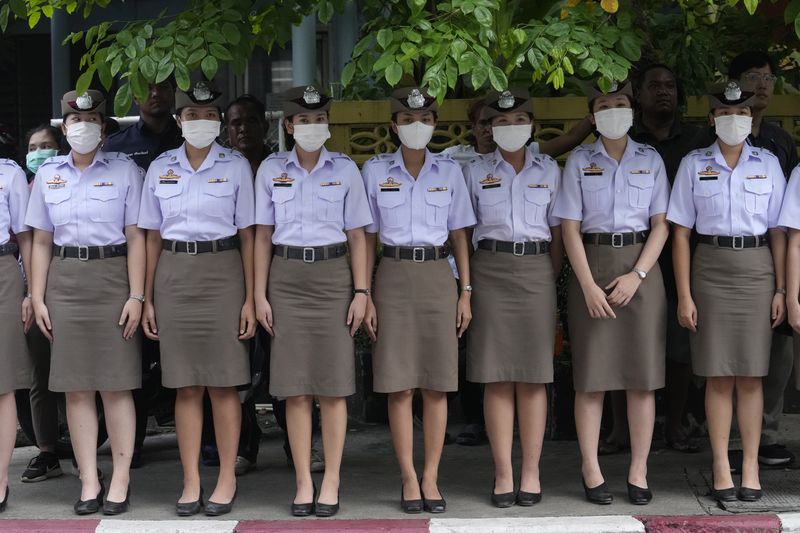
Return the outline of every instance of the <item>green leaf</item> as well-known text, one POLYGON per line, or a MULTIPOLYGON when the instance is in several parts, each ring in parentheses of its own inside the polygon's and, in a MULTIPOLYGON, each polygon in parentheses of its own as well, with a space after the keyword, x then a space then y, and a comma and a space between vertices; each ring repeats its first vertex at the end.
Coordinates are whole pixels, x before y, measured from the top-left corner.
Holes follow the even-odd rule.
POLYGON ((123 64, 123 60, 122 56, 118 56, 112 61, 111 66, 111 72, 112 76, 116 76, 120 71, 123 64))
POLYGON ((372 69, 374 72, 378 72, 388 68, 391 64, 395 62, 395 57, 394 52, 387 51, 382 54, 373 64, 372 69))
POLYGON ((784 11, 784 21, 787 25, 793 23, 797 19, 800 14, 800 0, 791 0, 787 6, 784 11))
POLYGON ((28 24, 31 29, 33 29, 38 23, 41 17, 41 11, 34 11, 28 18, 28 24))
POLYGON ((195 65, 201 61, 205 56, 206 58, 207 53, 205 49, 201 48, 191 53, 186 61, 187 65, 195 65))
POLYGON ((91 66, 87 71, 80 75, 76 83, 76 92, 80 95, 87 91, 89 88, 93 79, 97 67, 91 66))
POLYGON ((102 85, 106 90, 110 89, 113 81, 113 77, 110 70, 110 63, 105 61, 101 61, 97 63, 97 71, 98 77, 102 85))
POLYGON ((133 37, 131 33, 127 28, 117 34, 116 37, 117 41, 124 46, 131 44, 133 37))
POLYGON ((414 43, 419 43, 422 41, 422 37, 418 32, 411 30, 406 30, 405 35, 406 39, 414 43))
POLYGON ((135 45, 137 52, 141 53, 146 47, 146 41, 143 37, 139 36, 137 36, 134 40, 135 45))
POLYGON ((565 35, 569 33, 570 29, 569 24, 560 21, 554 23, 548 24, 546 28, 546 33, 554 37, 560 37, 565 35))
POLYGON ((0 10, 0 31, 5 32, 7 28, 10 12, 10 8, 8 4, 4 4, 0 10))
POLYGON ((208 55, 201 61, 201 67, 204 74, 209 80, 214 78, 218 70, 218 62, 216 58, 212 55, 208 55))
POLYGON ((489 68, 486 64, 481 62, 476 64, 472 71, 471 82, 473 89, 478 90, 482 88, 487 79, 489 75, 489 68))
POLYGON ((130 84, 126 82, 119 87, 115 96, 114 103, 114 112, 116 116, 126 116, 132 104, 132 98, 130 84))
POLYGON ((385 50, 393 40, 393 34, 392 30, 387 28, 383 28, 378 32, 377 37, 377 41, 380 46, 385 50))
POLYGON ((223 19, 227 21, 236 22, 241 20, 241 15, 238 11, 231 9, 226 9, 222 14, 223 19))
POLYGON ((205 32, 205 40, 208 42, 223 44, 227 41, 224 37, 219 31, 211 29, 205 32))
POLYGON ((157 64, 150 56, 146 56, 141 59, 139 66, 139 69, 141 73, 148 82, 152 82, 155 78, 157 70, 157 64))
POLYGON ((342 71, 341 82, 344 87, 348 86, 352 80, 355 73, 356 67, 356 63, 350 60, 345 66, 342 71))
POLYGON ((641 56, 641 49, 640 44, 635 37, 629 34, 623 33, 616 45, 616 49, 627 59, 631 61, 638 61, 641 56))
POLYGON ((745 7, 750 15, 754 14, 758 6, 759 2, 759 0, 744 0, 744 3, 745 7))
POLYGON ((155 41, 154 46, 160 48, 164 49, 171 48, 175 42, 173 36, 164 36, 155 41))
POLYGON ((174 69, 174 65, 171 63, 167 63, 163 64, 159 64, 157 75, 154 83, 160 83, 166 80, 172 73, 174 69))
POLYGON ((318 6, 318 17, 320 21, 324 23, 328 23, 332 18, 334 14, 334 7, 330 1, 322 0, 318 6))
POLYGON ((148 39, 152 38, 153 34, 153 26, 150 24, 146 24, 143 28, 142 33, 143 31, 143 36, 148 39))
POLYGON ((212 43, 209 47, 210 53, 217 58, 224 61, 232 61, 233 57, 227 48, 217 43, 212 43))
POLYGON ((54 11, 53 7, 50 5, 46 5, 42 6, 42 13, 48 18, 52 18, 54 11))
POLYGON ((549 54, 553 49, 553 45, 551 41, 545 37, 537 37, 534 42, 537 48, 546 54, 549 54))
POLYGON ((584 59, 580 64, 580 69, 588 75, 590 75, 597 71, 599 64, 597 60, 591 57, 584 59))
POLYGON ((372 35, 367 35, 358 42, 354 48, 352 55, 354 57, 360 56, 365 51, 372 45, 372 35))
POLYGON ((176 62, 174 71, 176 83, 178 88, 185 91, 189 89, 190 85, 190 81, 189 72, 187 68, 184 64, 176 62))
POLYGON ((401 78, 403 73, 402 68, 399 63, 395 62, 387 67, 384 75, 386 80, 389 85, 393 87, 397 85, 401 78))
POLYGON ((131 59, 135 58, 137 54, 136 48, 133 42, 131 42, 127 47, 126 45, 125 51, 126 55, 131 59))
POLYGON ((239 43, 241 39, 241 35, 238 27, 230 22, 226 22, 222 27, 222 33, 225 38, 227 42, 235 45, 239 43))
POLYGON ((489 71, 489 80, 491 85, 495 90, 500 91, 507 89, 508 82, 505 73, 499 68, 493 65, 489 71))
POLYGON ((140 102, 143 102, 147 100, 149 89, 149 83, 144 78, 140 72, 133 72, 130 78, 130 82, 134 97, 140 102))
POLYGON ((485 7, 481 6, 476 8, 475 7, 474 16, 480 25, 490 27, 492 23, 493 18, 491 12, 485 7))
POLYGON ((564 56, 562 60, 562 65, 564 69, 568 74, 573 75, 574 73, 574 69, 572 64, 570 60, 567 56, 564 56))

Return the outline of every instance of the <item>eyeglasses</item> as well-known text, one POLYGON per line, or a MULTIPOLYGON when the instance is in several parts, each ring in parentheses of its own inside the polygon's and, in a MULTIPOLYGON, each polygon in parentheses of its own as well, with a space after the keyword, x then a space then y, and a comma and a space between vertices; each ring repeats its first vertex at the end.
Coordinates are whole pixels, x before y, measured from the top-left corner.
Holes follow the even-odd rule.
POLYGON ((752 72, 744 75, 742 77, 743 80, 752 83, 758 83, 760 80, 768 84, 774 84, 778 77, 773 74, 752 72))

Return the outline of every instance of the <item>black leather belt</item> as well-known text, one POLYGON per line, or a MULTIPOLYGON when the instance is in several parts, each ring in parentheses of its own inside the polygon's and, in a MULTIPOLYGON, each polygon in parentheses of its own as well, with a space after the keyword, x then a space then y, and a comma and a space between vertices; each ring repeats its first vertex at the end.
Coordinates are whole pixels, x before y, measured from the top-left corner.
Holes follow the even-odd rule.
POLYGON ((411 260, 415 262, 420 262, 443 259, 448 257, 450 253, 449 247, 445 246, 413 247, 393 246, 383 245, 382 257, 389 257, 398 260, 411 260))
POLYGON ((478 246, 479 249, 497 252, 511 253, 516 256, 535 255, 545 254, 549 252, 551 243, 548 241, 526 241, 528 242, 519 241, 515 242, 486 239, 479 241, 478 246))
POLYGON ((755 248, 769 245, 768 239, 766 235, 756 236, 720 236, 698 235, 698 242, 705 244, 709 244, 725 248, 741 249, 748 248, 755 248))
POLYGON ((316 247, 298 247, 283 245, 273 245, 273 255, 288 259, 303 260, 303 262, 310 263, 323 260, 334 259, 346 255, 347 251, 347 246, 345 242, 333 245, 316 247))
POLYGON ((587 244, 604 245, 608 245, 619 248, 620 247, 643 243, 648 239, 649 231, 639 231, 641 232, 619 233, 587 233, 583 235, 583 243, 587 244))
POLYGON ((162 240, 162 249, 170 251, 184 253, 191 255, 196 255, 199 253, 217 252, 230 250, 239 248, 239 237, 236 235, 226 238, 209 241, 177 241, 166 239, 162 240))
POLYGON ((53 245, 53 256, 63 258, 76 258, 84 261, 92 259, 99 259, 110 258, 120 256, 126 256, 128 252, 126 243, 107 246, 79 246, 75 247, 67 246, 53 245))
POLYGON ((4 255, 14 254, 18 252, 18 247, 17 243, 9 243, 11 242, 1 245, 0 246, 0 256, 6 256, 4 255))

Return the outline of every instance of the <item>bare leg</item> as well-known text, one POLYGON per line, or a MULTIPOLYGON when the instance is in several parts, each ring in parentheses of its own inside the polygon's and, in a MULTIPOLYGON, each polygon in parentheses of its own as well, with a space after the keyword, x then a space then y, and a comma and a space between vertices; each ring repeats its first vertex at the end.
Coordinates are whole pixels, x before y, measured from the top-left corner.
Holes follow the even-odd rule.
POLYGON ((509 382, 485 383, 484 392, 484 413, 485 425, 491 448, 495 468, 494 493, 499 494, 514 492, 514 483, 512 459, 513 434, 515 413, 514 396, 514 382, 509 382))
POLYGON ((446 393, 432 390, 421 389, 423 400, 423 425, 424 447, 424 468, 421 483, 421 489, 429 500, 442 499, 438 487, 438 471, 443 448, 446 429, 448 409, 446 393))
POLYGON ((234 387, 208 387, 209 396, 211 401, 216 440, 220 463, 217 484, 214 491, 208 499, 213 502, 226 504, 232 501, 236 491, 235 465, 238 448, 241 425, 241 405, 238 393, 234 387))
MULTIPOLYGON (((735 377, 707 377, 705 400, 709 438, 712 450, 713 464, 714 488, 719 490, 729 488, 733 486, 728 457, 728 447, 732 417, 732 405, 735 377)), ((759 410, 759 421, 761 414, 759 410)))
POLYGON ((757 457, 761 434, 763 407, 763 386, 761 377, 736 377, 735 381, 737 421, 742 442, 743 454, 742 475, 741 484, 743 488, 761 489, 759 478, 759 469, 757 457))
POLYGON ((541 488, 539 476, 539 466, 543 445, 547 415, 547 396, 544 384, 516 383, 516 400, 522 452, 522 466, 520 482, 520 491, 535 493, 541 492, 541 488))
POLYGON ((575 417, 577 433, 582 460, 581 471, 584 481, 589 488, 597 487, 604 482, 597 455, 604 397, 604 392, 576 392, 575 403, 575 417))
POLYGON ((80 471, 80 478, 82 483, 81 500, 90 500, 96 498, 100 489, 100 484, 97 473, 97 446, 98 422, 94 391, 84 391, 80 392, 66 392, 67 418, 74 455, 80 471))
POLYGON ((105 413, 105 421, 112 453, 113 472, 107 495, 107 499, 112 502, 122 502, 126 499, 130 478, 130 465, 134 447, 136 420, 135 408, 131 391, 124 391, 104 392, 100 391, 105 413))
POLYGON ((178 503, 190 503, 198 500, 200 496, 200 481, 198 464, 200 453, 203 413, 203 401, 204 387, 198 386, 178 388, 176 392, 175 413, 175 421, 181 462, 183 470, 183 490, 178 503))
POLYGON ((8 482, 8 473, 16 438, 17 430, 16 404, 15 400, 14 391, 0 395, 0 502, 5 499, 8 482))
POLYGON ((300 504, 313 502, 313 483, 310 470, 311 438, 311 416, 314 397, 307 395, 288 397, 286 401, 286 414, 287 432, 292 453, 296 477, 296 495, 293 503, 300 504))
POLYGON ((388 415, 393 444, 400 469, 404 500, 417 500, 421 498, 419 483, 413 461, 413 427, 412 408, 413 390, 408 390, 388 394, 388 415))
POLYGON ((334 504, 338 502, 338 495, 340 483, 340 471, 347 428, 347 406, 345 397, 319 397, 324 458, 325 462, 325 472, 320 490, 318 501, 324 504, 334 504))
POLYGON ((628 475, 628 482, 640 488, 647 488, 647 462, 650 450, 655 420, 655 396, 653 391, 641 391, 627 390, 627 416, 630 434, 631 452, 631 462, 628 475))

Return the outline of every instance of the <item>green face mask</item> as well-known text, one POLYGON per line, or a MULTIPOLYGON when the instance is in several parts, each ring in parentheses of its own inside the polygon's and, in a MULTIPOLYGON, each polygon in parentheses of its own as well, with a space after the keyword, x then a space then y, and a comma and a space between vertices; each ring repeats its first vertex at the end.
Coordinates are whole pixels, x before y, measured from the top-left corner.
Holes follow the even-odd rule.
POLYGON ((26 166, 29 171, 35 174, 43 162, 49 158, 57 155, 58 151, 55 149, 40 149, 26 154, 26 166))

